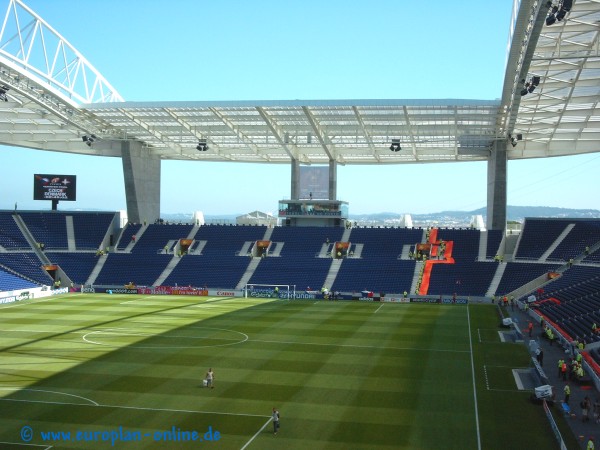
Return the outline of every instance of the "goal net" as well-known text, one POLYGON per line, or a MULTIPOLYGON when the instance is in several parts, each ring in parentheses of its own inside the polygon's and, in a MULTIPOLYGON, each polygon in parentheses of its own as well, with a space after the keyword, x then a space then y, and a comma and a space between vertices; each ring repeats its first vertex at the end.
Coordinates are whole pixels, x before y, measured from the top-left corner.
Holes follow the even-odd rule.
POLYGON ((254 284, 246 283, 244 290, 244 297, 268 298, 291 299, 295 298, 296 292, 295 285, 262 284, 254 284))

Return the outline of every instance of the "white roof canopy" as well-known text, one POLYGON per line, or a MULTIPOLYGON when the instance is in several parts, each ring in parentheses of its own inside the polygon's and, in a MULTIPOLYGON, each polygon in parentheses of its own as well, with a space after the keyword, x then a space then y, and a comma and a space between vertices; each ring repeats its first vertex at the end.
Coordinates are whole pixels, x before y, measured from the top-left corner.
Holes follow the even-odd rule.
POLYGON ((293 159, 305 164, 325 164, 332 160, 342 164, 386 164, 486 160, 495 141, 508 146, 508 159, 543 157, 600 151, 600 42, 600 1, 578 0, 563 20, 548 26, 544 23, 549 10, 546 1, 521 0, 519 12, 514 14, 502 100, 324 100, 192 102, 125 102, 89 63, 53 29, 18 0, 11 0, 0 38, 0 83, 7 86, 6 102, 0 102, 0 143, 72 153, 121 156, 121 141, 138 140, 147 153, 168 160, 227 161, 277 163, 288 163, 293 159), (533 91, 521 97, 521 92, 535 75, 541 79, 533 91), (60 56, 46 50, 46 43, 52 40, 64 44, 51 46, 63 50, 60 56), (79 82, 76 74, 89 73, 79 82), (56 61, 65 61, 64 67, 56 67, 56 61), (37 49, 41 55, 33 57, 32 49, 37 49), (518 135, 523 139, 509 144, 518 135))

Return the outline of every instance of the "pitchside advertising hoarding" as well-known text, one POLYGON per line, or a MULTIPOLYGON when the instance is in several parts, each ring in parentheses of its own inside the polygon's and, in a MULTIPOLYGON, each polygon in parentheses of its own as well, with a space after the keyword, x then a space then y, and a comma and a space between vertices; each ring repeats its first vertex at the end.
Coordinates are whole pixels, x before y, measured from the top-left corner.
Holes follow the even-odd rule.
POLYGON ((34 200, 49 200, 72 201, 76 201, 76 175, 34 174, 34 200))

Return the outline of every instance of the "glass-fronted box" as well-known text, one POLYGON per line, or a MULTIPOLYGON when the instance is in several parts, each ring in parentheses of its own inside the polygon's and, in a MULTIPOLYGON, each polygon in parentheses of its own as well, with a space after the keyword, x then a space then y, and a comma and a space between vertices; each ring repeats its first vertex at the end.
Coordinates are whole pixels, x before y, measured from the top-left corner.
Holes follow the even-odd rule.
POLYGON ((305 199, 301 200, 279 200, 279 218, 283 220, 283 225, 292 226, 344 226, 348 216, 348 202, 336 200, 312 200, 305 199))

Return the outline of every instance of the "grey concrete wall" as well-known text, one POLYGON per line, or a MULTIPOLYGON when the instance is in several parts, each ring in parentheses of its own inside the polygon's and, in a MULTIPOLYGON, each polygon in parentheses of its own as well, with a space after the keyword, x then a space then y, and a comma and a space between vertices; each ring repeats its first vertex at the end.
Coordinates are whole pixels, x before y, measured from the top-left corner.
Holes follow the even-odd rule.
POLYGON ((161 162, 159 157, 149 155, 139 142, 129 141, 122 141, 122 158, 126 198, 128 218, 129 222, 142 223, 152 223, 160 217, 160 186, 161 162))
POLYGON ((506 224, 507 194, 507 157, 506 146, 508 143, 504 141, 496 141, 492 149, 488 162, 487 193, 487 229, 501 230, 505 228, 506 224))

